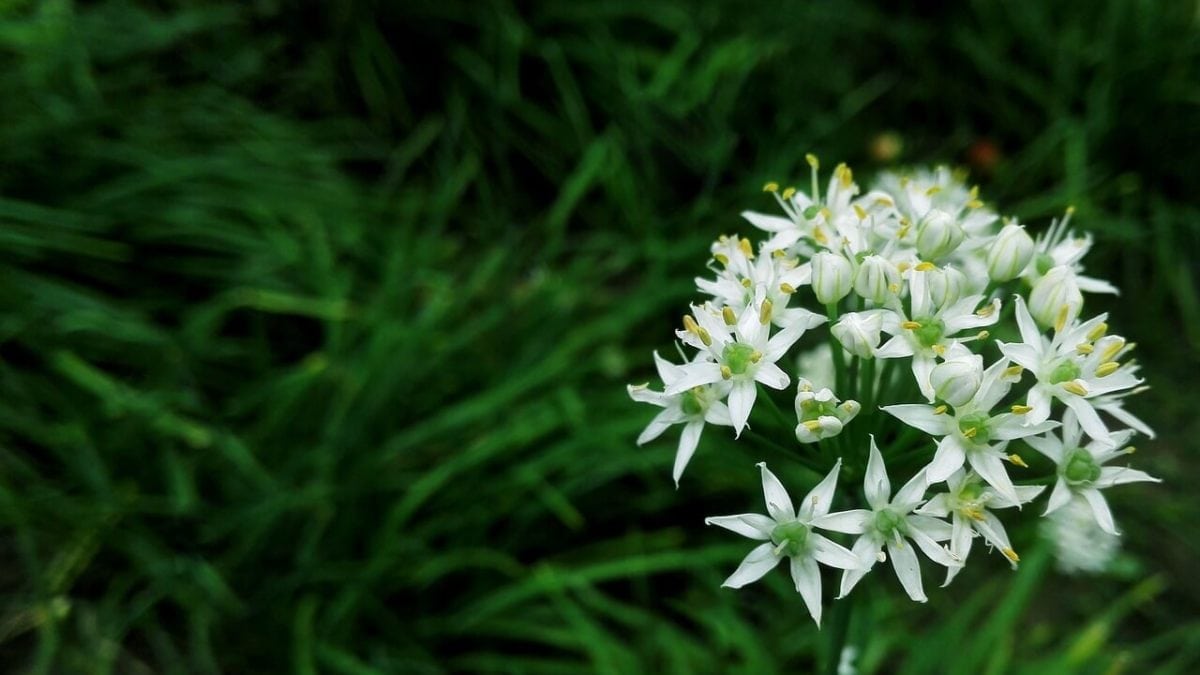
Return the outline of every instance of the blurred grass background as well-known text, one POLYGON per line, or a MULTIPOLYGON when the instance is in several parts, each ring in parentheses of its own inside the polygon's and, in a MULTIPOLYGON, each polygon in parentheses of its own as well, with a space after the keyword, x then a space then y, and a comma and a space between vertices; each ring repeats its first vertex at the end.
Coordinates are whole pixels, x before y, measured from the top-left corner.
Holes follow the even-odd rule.
POLYGON ((623 384, 651 378, 650 350, 665 350, 715 235, 750 230, 736 215, 743 208, 771 209, 761 183, 805 177, 804 152, 851 163, 862 181, 887 164, 871 147, 881 132, 895 131, 904 147, 896 162, 967 164, 986 199, 1040 230, 1069 203, 1099 241, 1088 268, 1124 288, 1121 298, 1089 301, 1136 342, 1152 389, 1132 404, 1162 435, 1140 445, 1139 466, 1167 479, 1162 486, 1113 491, 1126 551, 1103 576, 1062 577, 1028 531, 1024 566, 1015 576, 995 557, 982 559, 923 607, 870 584, 871 610, 854 618, 864 672, 1193 672, 1200 667, 1200 503, 1195 494, 1200 325, 1196 167, 1200 165, 1200 51, 1196 3, 1125 0, 1046 3, 686 2, 347 1, 339 3, 1 0, 0 21, 0 670, 41 673, 798 672, 814 663, 820 640, 783 573, 738 594, 717 587, 748 549, 742 540, 702 526, 702 516, 757 508, 756 453, 709 432, 679 492, 670 484, 673 439, 637 449, 632 441, 653 412, 627 401, 623 384))

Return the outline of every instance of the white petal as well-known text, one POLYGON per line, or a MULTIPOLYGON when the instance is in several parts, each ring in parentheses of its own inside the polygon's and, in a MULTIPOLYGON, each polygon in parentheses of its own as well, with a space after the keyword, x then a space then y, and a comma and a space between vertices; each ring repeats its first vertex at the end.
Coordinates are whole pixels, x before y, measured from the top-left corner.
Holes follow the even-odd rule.
POLYGON ((795 509, 789 495, 776 476, 768 468, 763 461, 757 465, 761 472, 764 497, 768 512, 773 519, 778 522, 790 522, 796 519, 795 509))
POLYGON ((926 602, 927 598, 923 592, 919 561, 912 545, 906 542, 901 544, 893 541, 887 541, 887 547, 893 568, 904 589, 913 600, 919 602, 926 602))
POLYGON ((774 547, 773 543, 767 542, 753 549, 743 560, 737 569, 721 586, 731 588, 740 588, 761 578, 779 564, 781 558, 775 555, 773 551, 774 547))
POLYGON ((794 557, 791 561, 791 572, 796 589, 801 596, 813 619, 819 628, 822 614, 821 579, 820 572, 816 561, 807 557, 794 557))
POLYGON ((940 493, 932 497, 923 505, 915 509, 914 513, 936 517, 945 517, 949 515, 950 511, 946 493, 940 493))
POLYGON ((673 468, 673 477, 677 487, 680 479, 687 465, 697 448, 705 423, 701 420, 690 422, 685 425, 682 432, 673 468))
POLYGON ((735 436, 739 436, 746 424, 757 395, 757 387, 753 381, 740 380, 733 383, 728 399, 728 405, 735 432, 735 436))
POLYGON ((693 387, 720 381, 722 377, 719 364, 710 362, 692 362, 679 367, 682 372, 681 377, 668 386, 665 393, 670 395, 679 394, 693 387))
POLYGON ((924 495, 930 484, 925 471, 921 470, 916 473, 896 494, 892 502, 894 508, 903 513, 910 511, 923 500, 924 495))
POLYGON ((935 398, 935 393, 929 377, 935 364, 934 358, 922 353, 914 353, 912 360, 912 370, 915 380, 926 399, 932 402, 935 398))
POLYGON ((1017 343, 1009 343, 999 342, 1000 351, 1007 357, 1017 364, 1033 372, 1037 372, 1040 364, 1040 354, 1037 348, 1029 344, 1017 343))
POLYGON ((732 418, 728 407, 724 402, 718 401, 714 401, 709 406, 705 414, 705 421, 710 424, 722 426, 733 426, 732 418))
POLYGON ((774 363, 764 360, 759 363, 754 379, 773 389, 780 390, 786 389, 790 384, 790 377, 780 368, 774 363))
POLYGON ((779 232, 797 227, 791 219, 748 211, 744 211, 740 215, 757 228, 770 232, 779 232))
POLYGON ((686 418, 679 408, 667 408, 657 414, 639 436, 636 442, 638 445, 642 445, 659 437, 666 429, 675 424, 682 422, 686 418))
POLYGON ((911 514, 906 517, 906 522, 913 528, 921 530, 923 533, 935 541, 942 541, 949 540, 952 535, 952 528, 951 524, 944 520, 923 515, 911 514))
POLYGON ((1043 515, 1048 515, 1069 503, 1072 497, 1072 493, 1064 480, 1059 478, 1056 482, 1049 498, 1046 510, 1043 515))
POLYGON ((1029 312, 1023 299, 1020 295, 1015 295, 1015 301, 1016 307, 1015 314, 1022 340, 1028 345, 1040 345, 1042 341, 1041 333, 1029 312))
POLYGON ((838 544, 819 534, 812 533, 809 540, 812 547, 812 552, 817 561, 828 566, 841 569, 851 569, 861 567, 863 563, 852 551, 838 544))
POLYGON ((824 479, 805 496, 800 506, 799 519, 806 522, 810 521, 817 516, 824 516, 829 512, 837 485, 837 480, 841 465, 840 457, 834 467, 824 479))
POLYGON ((951 432, 952 418, 944 414, 939 415, 934 413, 935 407, 921 404, 900 404, 881 407, 883 411, 889 413, 908 425, 935 436, 942 436, 951 432))
POLYGON ((890 339, 877 349, 875 354, 877 358, 885 359, 892 358, 902 358, 914 355, 912 347, 904 336, 898 335, 890 339))
MULTIPOLYGON (((934 562, 947 567, 962 565, 962 561, 958 559, 936 542, 932 536, 921 528, 910 523, 910 536, 920 549, 934 562)), ((951 526, 951 534, 953 529, 951 526)))
POLYGON ((759 514, 740 514, 730 516, 710 517, 705 519, 706 524, 719 526, 746 537, 757 540, 770 540, 770 535, 776 525, 775 521, 767 516, 759 514))
POLYGON ((1024 441, 1033 448, 1057 464, 1061 463, 1063 459, 1064 446, 1061 440, 1051 435, 1024 438, 1024 441))
POLYGON ((1098 524, 1102 529, 1110 534, 1117 535, 1120 534, 1116 529, 1111 512, 1105 499, 1098 489, 1085 489, 1080 492, 1088 503, 1098 524))
POLYGON ((644 385, 627 385, 627 391, 631 399, 637 402, 643 403, 647 403, 661 407, 666 407, 673 401, 675 397, 666 395, 662 392, 651 390, 648 386, 644 385))
POLYGON ((868 572, 872 569, 877 560, 882 544, 867 536, 862 536, 853 544, 852 552, 862 565, 857 568, 845 570, 842 576, 838 598, 844 598, 862 578, 868 572))
POLYGON ((934 458, 925 470, 930 483, 937 483, 947 480, 951 474, 962 468, 966 458, 965 450, 955 435, 949 435, 942 438, 938 445, 934 458))
POLYGON ((973 452, 966 458, 978 475, 1002 496, 1014 502, 1018 501, 1014 486, 1001 459, 995 455, 985 452, 973 452))
POLYGON ((821 529, 849 534, 860 534, 864 532, 873 515, 871 511, 863 509, 856 509, 833 513, 817 517, 812 522, 812 526, 821 529))
POLYGON ((1108 441, 1109 431, 1090 402, 1077 396, 1069 395, 1062 398, 1063 402, 1076 413, 1081 428, 1092 438, 1096 440, 1108 441))
POLYGON ((1126 467, 1103 467, 1099 478, 1096 482, 1096 486, 1101 488, 1116 485, 1138 482, 1161 482, 1161 479, 1155 478, 1142 471, 1126 467))
POLYGON ((992 440, 999 441, 1009 441, 1023 438, 1048 431, 1058 427, 1061 423, 1049 420, 1033 425, 1025 425, 1020 415, 1009 413, 1004 413, 992 418, 989 425, 992 440))
POLYGON ((875 509, 881 508, 887 504, 890 498, 891 488, 884 461, 872 434, 870 440, 870 454, 864 480, 864 490, 868 503, 875 509))

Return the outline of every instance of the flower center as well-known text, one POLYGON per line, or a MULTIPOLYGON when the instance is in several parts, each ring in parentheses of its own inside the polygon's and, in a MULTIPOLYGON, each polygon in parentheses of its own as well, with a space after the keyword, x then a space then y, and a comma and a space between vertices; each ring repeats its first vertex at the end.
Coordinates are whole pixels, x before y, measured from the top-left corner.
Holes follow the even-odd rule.
POLYGON ((1035 265, 1038 275, 1045 275, 1055 264, 1053 257, 1049 253, 1041 252, 1043 253, 1038 253, 1035 259, 1035 265))
POLYGON ((1077 448, 1067 452, 1067 460, 1063 466, 1062 475, 1069 484, 1077 486, 1090 485, 1100 477, 1101 469, 1089 452, 1082 448, 1077 448))
POLYGON ((875 513, 874 524, 875 529, 887 539, 892 538, 904 532, 904 521, 903 517, 890 508, 885 508, 875 513))
POLYGON ((745 374, 751 365, 756 361, 755 357, 756 351, 752 345, 741 343, 733 342, 726 345, 722 353, 722 357, 725 363, 733 374, 738 375, 745 374))
POLYGON ((706 402, 702 399, 699 387, 686 391, 681 398, 681 409, 686 415, 693 416, 702 414, 705 410, 706 406, 706 402))
POLYGON ((940 342, 945 332, 945 325, 941 320, 934 318, 917 321, 921 324, 919 328, 914 329, 913 333, 921 344, 928 348, 932 347, 940 342))
POLYGON ((976 412, 967 415, 958 420, 961 434, 975 444, 982 445, 987 444, 990 440, 990 427, 989 429, 990 418, 987 413, 980 412, 976 412))
POLYGON ((809 526, 797 521, 779 524, 771 531, 771 540, 776 546, 776 553, 795 557, 804 551, 810 532, 809 526))
POLYGON ((1048 380, 1050 384, 1057 384, 1074 380, 1079 377, 1081 370, 1079 366, 1072 360, 1068 358, 1061 361, 1053 368, 1049 374, 1048 380))

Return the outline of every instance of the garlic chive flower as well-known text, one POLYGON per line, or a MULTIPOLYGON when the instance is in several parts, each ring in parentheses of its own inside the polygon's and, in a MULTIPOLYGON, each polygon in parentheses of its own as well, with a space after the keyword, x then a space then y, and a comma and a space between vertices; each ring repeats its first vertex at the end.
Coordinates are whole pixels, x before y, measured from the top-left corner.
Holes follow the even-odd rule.
MULTIPOLYGON (((705 424, 732 426, 729 408, 720 400, 727 395, 729 386, 726 382, 698 385, 675 394, 667 394, 649 389, 648 385, 628 385, 628 392, 633 400, 658 406, 664 408, 651 421, 637 439, 637 444, 642 445, 657 438, 671 426, 678 424, 684 425, 680 438, 673 468, 673 477, 677 486, 685 468, 696 450, 705 424)), ((669 388, 684 376, 683 368, 664 359, 655 351, 654 358, 658 373, 665 387, 669 388)))
MULTIPOLYGON (((1034 499, 1044 490, 1044 486, 1017 486, 1015 490, 1018 500, 1014 501, 981 482, 977 474, 959 469, 949 476, 946 482, 948 492, 938 494, 916 509, 915 513, 941 518, 951 517, 952 531, 950 542, 950 553, 965 563, 971 550, 973 537, 981 535, 991 548, 998 550, 1015 569, 1020 559, 1011 544, 1004 525, 990 510, 1018 506, 1034 499)), ((962 568, 950 566, 944 585, 948 585, 962 568)))
POLYGON ((802 443, 814 443, 820 440, 837 436, 843 429, 861 410, 861 404, 852 400, 841 402, 827 387, 815 392, 811 382, 802 378, 798 382, 798 391, 795 403, 795 409, 798 421, 795 431, 797 440, 802 443))
POLYGON ((1124 447, 1134 432, 1130 429, 1114 433, 1105 439, 1096 439, 1086 445, 1081 445, 1082 431, 1074 412, 1069 409, 1065 414, 1060 435, 1051 434, 1025 439, 1029 445, 1057 464, 1057 477, 1045 514, 1050 514, 1066 505, 1073 495, 1078 495, 1087 501, 1098 525, 1106 532, 1114 535, 1118 534, 1111 512, 1101 490, 1117 485, 1135 482, 1162 482, 1142 471, 1126 467, 1103 466, 1109 461, 1133 453, 1133 447, 1124 447))
POLYGON ((785 557, 789 558, 792 579, 816 624, 820 625, 822 610, 822 584, 818 563, 842 570, 856 569, 861 562, 852 552, 815 531, 819 526, 815 521, 828 516, 832 503, 841 464, 840 459, 825 478, 804 497, 797 512, 788 494, 776 476, 762 463, 758 463, 762 476, 762 484, 768 515, 746 514, 706 518, 705 523, 719 526, 752 539, 764 542, 750 552, 731 576, 725 580, 722 586, 736 589, 758 580, 778 565, 785 557))
POLYGON ((927 600, 923 590, 919 562, 914 550, 914 545, 933 561, 947 567, 961 566, 961 562, 937 542, 950 539, 953 527, 945 521, 913 512, 923 503, 928 484, 924 470, 920 471, 893 496, 884 461, 872 435, 870 439, 870 454, 864 480, 864 491, 870 510, 861 509, 826 515, 815 520, 814 526, 833 531, 860 535, 852 550, 862 563, 862 567, 846 569, 842 578, 839 597, 845 597, 876 562, 883 562, 890 556, 893 568, 904 589, 914 601, 923 602, 927 600))

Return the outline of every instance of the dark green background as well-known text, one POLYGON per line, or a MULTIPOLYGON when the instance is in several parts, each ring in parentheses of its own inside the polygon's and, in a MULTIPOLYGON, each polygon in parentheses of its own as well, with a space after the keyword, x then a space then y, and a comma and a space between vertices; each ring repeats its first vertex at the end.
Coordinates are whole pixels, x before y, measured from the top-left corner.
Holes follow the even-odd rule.
POLYGON ((1162 435, 1140 445, 1137 464, 1167 481, 1112 491, 1125 551, 1104 576, 1060 577, 1031 530, 1017 529, 1026 563, 1014 576, 996 555, 981 558, 922 607, 904 599, 886 569, 859 590, 872 604, 854 619, 863 670, 923 672, 1192 672, 1200 666, 1197 469, 1200 209, 1195 198, 1200 149, 1197 5, 1180 1, 967 2, 935 10, 922 3, 776 2, 248 2, 0 0, 0 671, 52 673, 456 672, 804 672, 816 657, 820 638, 782 571, 739 593, 718 588, 749 546, 701 518, 758 508, 756 451, 709 432, 679 491, 669 481, 675 434, 640 450, 633 441, 653 411, 628 401, 623 385, 651 377, 651 349, 667 350, 715 235, 750 231, 737 212, 771 207, 759 190, 765 180, 803 180, 805 151, 852 164, 862 181, 883 166, 868 153, 872 138, 891 129, 904 141, 899 163, 969 163, 986 199, 1039 231, 1069 203, 1098 241, 1088 269, 1122 287, 1123 296, 1088 300, 1134 341, 1152 390, 1131 404, 1162 435), (1000 152, 996 162, 980 162, 981 142, 1000 152))

